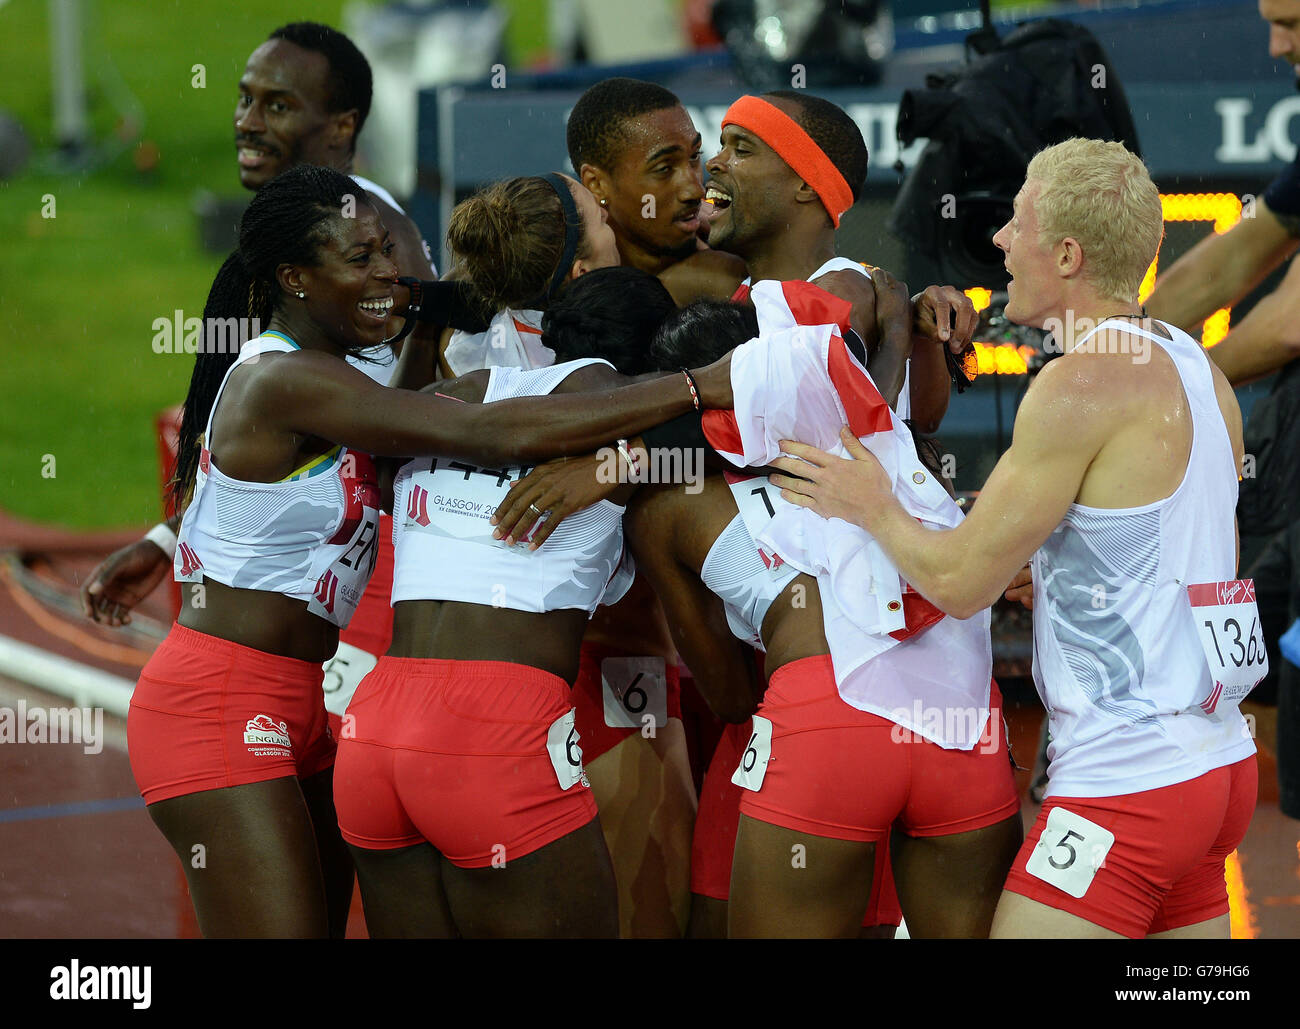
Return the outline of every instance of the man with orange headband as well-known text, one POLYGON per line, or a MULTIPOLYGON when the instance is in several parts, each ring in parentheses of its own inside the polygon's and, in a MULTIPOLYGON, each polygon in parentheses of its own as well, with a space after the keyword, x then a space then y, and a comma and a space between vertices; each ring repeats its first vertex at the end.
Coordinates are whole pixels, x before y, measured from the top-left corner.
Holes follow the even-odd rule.
MULTIPOLYGON (((676 95, 653 83, 614 77, 591 86, 577 101, 567 123, 567 147, 576 174, 608 212, 624 262, 659 276, 680 306, 700 298, 728 298, 744 280, 746 255, 740 247, 710 236, 708 250, 695 234, 715 207, 705 201, 699 161, 700 136, 676 95)), ((767 128, 752 128, 759 148, 770 150, 761 140, 781 136, 784 159, 775 161, 788 178, 796 164, 819 184, 811 188, 813 199, 825 191, 830 205, 816 232, 794 231, 802 219, 793 219, 795 199, 787 194, 771 214, 770 246, 791 259, 784 278, 809 278, 834 256, 834 228, 857 197, 866 173, 867 153, 860 132, 844 112, 828 101, 798 93, 741 98, 726 116, 750 122, 768 116, 767 128)), ((935 432, 947 408, 948 380, 941 348, 945 343, 958 352, 970 341, 978 319, 970 302, 956 288, 932 286, 914 298, 915 350, 910 395, 903 405, 921 431, 935 432)), ((845 260, 826 270, 818 285, 855 304, 855 327, 874 320, 874 295, 869 278, 842 273, 864 271, 859 264, 845 260)), ((878 381, 884 395, 892 397, 903 382, 878 381)), ((749 270, 753 279, 777 277, 762 264, 749 270)), ((726 150, 710 163, 710 169, 727 154, 726 150)))
MULTIPOLYGON (((828 101, 802 92, 783 91, 737 99, 723 118, 720 152, 706 164, 710 179, 704 206, 710 246, 744 258, 752 281, 814 279, 834 293, 843 273, 868 274, 860 263, 836 256, 835 232, 844 213, 857 201, 867 172, 868 152, 858 127, 841 108, 828 101)), ((970 301, 955 287, 932 286, 915 297, 914 347, 909 371, 911 388, 901 390, 898 410, 924 432, 936 431, 948 405, 949 383, 944 345, 959 353, 972 337, 978 320, 970 301)))

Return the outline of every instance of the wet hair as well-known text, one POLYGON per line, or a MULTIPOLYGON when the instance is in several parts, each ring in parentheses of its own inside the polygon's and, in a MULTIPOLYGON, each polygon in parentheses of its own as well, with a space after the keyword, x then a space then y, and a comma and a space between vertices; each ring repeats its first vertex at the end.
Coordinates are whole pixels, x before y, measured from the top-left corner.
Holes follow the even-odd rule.
MULTIPOLYGON (((212 284, 204 310, 204 326, 215 325, 214 319, 250 319, 265 329, 285 295, 276 278, 276 269, 284 263, 310 267, 318 263, 320 247, 330 239, 335 220, 341 216, 345 197, 359 192, 352 179, 331 168, 299 164, 281 173, 257 191, 240 221, 239 248, 225 261, 212 284)), ((223 378, 239 353, 204 349, 198 354, 183 409, 176 472, 169 490, 178 510, 193 485, 201 449, 199 444, 223 378)))
POLYGON ((650 359, 650 346, 660 325, 675 313, 677 308, 670 294, 657 277, 636 268, 617 266, 593 270, 566 285, 551 304, 542 319, 542 343, 554 351, 557 363, 590 357, 603 358, 625 375, 636 375, 655 370, 650 359))
POLYGON ((372 98, 372 73, 368 61, 348 36, 327 25, 313 22, 296 22, 279 27, 269 35, 268 40, 280 39, 307 50, 322 54, 328 62, 329 70, 327 85, 326 109, 333 114, 355 109, 357 113, 357 123, 351 142, 353 151, 370 109, 372 98))
POLYGON ((1164 223, 1160 195, 1142 160, 1117 142, 1072 138, 1036 153, 1028 166, 1025 183, 1036 182, 1041 187, 1033 204, 1038 223, 1040 244, 1052 248, 1067 237, 1074 237, 1084 252, 1083 275, 1103 297, 1130 303, 1137 297, 1146 272, 1157 255, 1163 237, 1164 223))
POLYGON ((837 104, 801 91, 782 90, 766 93, 764 97, 774 97, 795 102, 799 107, 799 113, 795 120, 821 149, 844 178, 851 190, 855 202, 859 199, 868 169, 868 151, 860 130, 854 121, 837 104))
POLYGON ((578 100, 569 116, 566 131, 567 148, 573 168, 579 172, 584 163, 608 170, 616 164, 623 141, 622 130, 626 121, 644 114, 679 106, 680 101, 675 94, 657 84, 629 78, 615 78, 603 80, 587 89, 578 100))
MULTIPOLYGON (((547 179, 531 175, 494 183, 459 203, 452 212, 447 231, 447 243, 472 286, 471 302, 487 321, 502 309, 533 306, 546 291, 562 257, 565 239, 565 217, 559 197, 547 179)), ((585 227, 575 255, 575 261, 590 256, 590 244, 585 227)))
POLYGON ((682 308, 662 324, 651 346, 650 359, 655 370, 667 371, 687 367, 701 367, 715 362, 735 348, 759 335, 757 312, 751 305, 712 300, 701 300, 682 308))

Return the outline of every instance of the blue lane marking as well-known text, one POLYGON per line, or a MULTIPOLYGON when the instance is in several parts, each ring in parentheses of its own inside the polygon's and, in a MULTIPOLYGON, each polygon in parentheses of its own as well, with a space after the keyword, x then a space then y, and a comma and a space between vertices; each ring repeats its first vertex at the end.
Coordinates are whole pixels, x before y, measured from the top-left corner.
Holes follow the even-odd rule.
POLYGON ((145 808, 144 798, 133 796, 63 804, 45 805, 5 810, 0 810, 0 823, 56 818, 89 814, 109 813, 145 808))

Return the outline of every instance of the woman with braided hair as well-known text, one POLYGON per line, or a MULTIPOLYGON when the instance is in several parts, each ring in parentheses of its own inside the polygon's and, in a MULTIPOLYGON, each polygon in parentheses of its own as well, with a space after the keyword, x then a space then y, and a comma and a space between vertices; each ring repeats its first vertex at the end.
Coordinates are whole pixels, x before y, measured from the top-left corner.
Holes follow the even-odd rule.
MULTIPOLYGON (((182 860, 201 929, 206 936, 322 936, 342 933, 351 881, 334 817, 330 779, 334 753, 321 694, 321 662, 332 655, 373 567, 379 496, 371 455, 456 454, 491 463, 538 460, 597 447, 692 409, 691 381, 665 379, 578 398, 522 399, 484 407, 377 385, 344 358, 382 341, 397 282, 388 234, 374 209, 358 199, 352 180, 331 169, 297 165, 261 189, 241 220, 239 251, 222 266, 208 299, 207 316, 256 318, 267 329, 235 355, 200 354, 186 404, 176 496, 191 496, 179 532, 174 575, 186 585, 179 620, 142 673, 127 722, 130 762, 152 817, 182 860)), ((696 383, 705 402, 727 403, 730 377, 722 364, 701 372, 696 383)))

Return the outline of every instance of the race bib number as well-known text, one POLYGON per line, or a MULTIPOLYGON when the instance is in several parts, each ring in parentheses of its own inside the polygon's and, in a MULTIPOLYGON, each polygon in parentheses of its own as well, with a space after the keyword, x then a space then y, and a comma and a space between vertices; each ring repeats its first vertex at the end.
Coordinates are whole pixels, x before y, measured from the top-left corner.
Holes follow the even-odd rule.
POLYGON ((1111 832, 1079 815, 1058 806, 1051 809, 1046 826, 1025 867, 1028 873, 1076 898, 1082 898, 1086 893, 1098 869, 1102 867, 1115 838, 1111 832))
POLYGON ((582 753, 579 743, 579 737, 575 725, 575 711, 571 709, 553 723, 548 731, 547 750, 552 762, 561 789, 566 790, 580 782, 585 786, 589 784, 582 767, 582 753))
POLYGON ((1213 715, 1220 704, 1236 707, 1268 672, 1268 659, 1257 607, 1253 579, 1188 585, 1187 590, 1199 637, 1213 681, 1210 694, 1199 702, 1199 707, 1213 715))
POLYGON ((654 726, 659 730, 667 725, 667 681, 665 660, 661 657, 610 657, 601 662, 602 691, 605 722, 608 727, 642 729, 646 715, 652 715, 654 726))
POLYGON ((771 754, 772 723, 765 718, 755 715, 752 719, 751 735, 735 772, 730 781, 741 788, 757 792, 761 789, 771 754))
MULTIPOLYGON (((755 541, 778 512, 796 506, 781 498, 779 489, 771 485, 765 476, 741 476, 726 472, 727 482, 747 531, 755 541)), ((774 569, 782 564, 781 559, 762 554, 765 564, 774 569)))
POLYGON ((322 684, 325 707, 331 713, 342 716, 361 681, 377 665, 377 658, 368 652, 345 642, 340 641, 335 655, 324 664, 324 676, 322 684))

